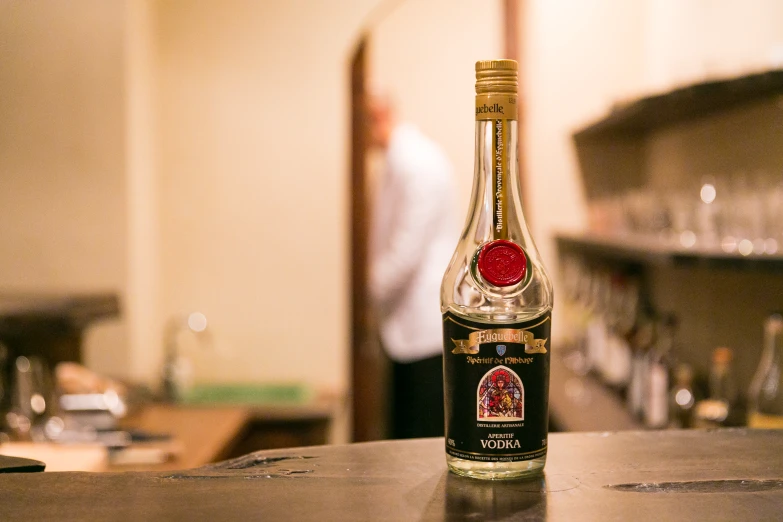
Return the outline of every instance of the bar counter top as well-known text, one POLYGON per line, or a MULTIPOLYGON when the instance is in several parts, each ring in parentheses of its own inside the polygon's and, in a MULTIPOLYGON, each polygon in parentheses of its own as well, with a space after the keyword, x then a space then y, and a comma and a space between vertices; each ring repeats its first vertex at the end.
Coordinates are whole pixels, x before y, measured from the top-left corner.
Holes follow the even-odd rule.
POLYGON ((548 461, 544 476, 528 481, 490 482, 458 477, 446 471, 443 439, 426 439, 301 448, 260 452, 217 464, 184 471, 105 473, 0 473, 0 520, 165 520, 169 521, 220 520, 364 521, 461 520, 727 520, 780 520, 783 516, 783 431, 735 430, 645 431, 551 434, 548 461))

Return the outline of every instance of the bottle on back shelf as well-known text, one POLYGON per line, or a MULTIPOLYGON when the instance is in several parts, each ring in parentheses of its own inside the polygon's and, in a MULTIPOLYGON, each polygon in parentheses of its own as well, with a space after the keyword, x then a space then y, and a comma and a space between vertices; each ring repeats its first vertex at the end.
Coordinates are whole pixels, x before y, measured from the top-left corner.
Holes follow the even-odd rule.
POLYGON ((669 410, 669 427, 674 428, 692 428, 695 399, 693 387, 693 373, 691 367, 685 364, 679 364, 674 373, 674 385, 670 393, 669 410))
POLYGON ((738 410, 738 390, 732 367, 733 354, 731 349, 726 347, 719 347, 714 350, 712 356, 712 362, 709 375, 709 393, 708 398, 697 403, 695 411, 695 418, 697 427, 735 426, 743 423, 742 416, 738 410))
POLYGON ((591 313, 586 326, 586 350, 589 368, 603 380, 608 369, 608 363, 607 352, 609 331, 607 325, 607 314, 610 296, 610 275, 604 271, 592 271, 590 292, 591 313))
POLYGON ((669 403, 669 389, 672 351, 676 327, 676 319, 670 315, 657 325, 656 332, 656 340, 652 349, 648 354, 645 401, 644 406, 644 419, 647 426, 653 428, 663 428, 668 425, 669 417, 668 407, 669 403))
POLYGON ((769 315, 764 324, 764 344, 760 362, 750 386, 748 397, 748 426, 754 428, 783 429, 783 373, 783 320, 783 316, 778 313, 769 315))
POLYGON ((608 361, 603 377, 606 384, 616 392, 622 396, 626 393, 632 376, 632 352, 631 341, 635 326, 640 297, 638 283, 633 279, 618 275, 614 279, 607 318, 609 326, 607 340, 606 356, 608 361))
POLYGON ((589 370, 585 344, 586 328, 589 317, 589 312, 587 302, 587 292, 583 291, 586 286, 587 272, 581 261, 574 257, 566 257, 562 263, 562 286, 564 290, 564 309, 562 313, 564 318, 561 324, 565 326, 561 342, 564 348, 563 361, 568 368, 580 376, 586 374, 589 370))
POLYGON ((443 280, 441 291, 444 337, 444 376, 447 465, 457 474, 486 479, 505 479, 542 473, 546 458, 548 425, 548 400, 551 314, 553 299, 552 286, 523 216, 517 162, 517 63, 511 60, 493 60, 476 63, 476 153, 474 182, 469 212, 465 227, 443 280))
POLYGON ((632 348, 631 371, 631 376, 626 397, 627 406, 632 415, 640 420, 644 418, 648 381, 649 353, 652 348, 655 332, 653 319, 646 313, 640 313, 637 322, 631 341, 632 348))

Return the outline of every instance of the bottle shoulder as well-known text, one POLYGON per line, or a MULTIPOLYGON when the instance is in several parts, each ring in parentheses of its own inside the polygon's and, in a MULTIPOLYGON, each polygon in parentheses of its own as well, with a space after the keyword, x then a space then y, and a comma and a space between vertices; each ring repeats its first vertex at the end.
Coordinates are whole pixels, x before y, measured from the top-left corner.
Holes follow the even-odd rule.
POLYGON ((491 324, 515 324, 525 322, 533 322, 538 319, 543 319, 552 312, 552 306, 540 309, 527 309, 518 311, 504 310, 495 311, 454 305, 446 307, 442 307, 442 313, 453 315, 458 318, 473 322, 491 324))
POLYGON ((493 287, 485 282, 471 269, 469 257, 458 248, 444 276, 441 287, 441 313, 450 312, 472 320, 496 323, 511 323, 528 321, 552 311, 553 303, 553 292, 551 280, 542 265, 536 261, 531 264, 531 275, 527 280, 517 286, 503 288, 493 287))

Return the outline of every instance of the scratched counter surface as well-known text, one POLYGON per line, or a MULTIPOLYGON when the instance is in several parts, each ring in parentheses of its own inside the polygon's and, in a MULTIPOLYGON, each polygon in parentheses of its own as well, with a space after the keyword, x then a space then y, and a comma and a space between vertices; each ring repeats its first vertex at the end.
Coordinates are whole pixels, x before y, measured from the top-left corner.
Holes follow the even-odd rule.
POLYGON ((262 452, 203 468, 168 473, 0 473, 0 520, 134 520, 198 521, 203 520, 379 521, 448 520, 685 520, 783 520, 783 431, 732 430, 552 434, 549 445, 549 459, 544 477, 534 481, 486 482, 457 477, 446 471, 442 438, 303 448, 262 452))

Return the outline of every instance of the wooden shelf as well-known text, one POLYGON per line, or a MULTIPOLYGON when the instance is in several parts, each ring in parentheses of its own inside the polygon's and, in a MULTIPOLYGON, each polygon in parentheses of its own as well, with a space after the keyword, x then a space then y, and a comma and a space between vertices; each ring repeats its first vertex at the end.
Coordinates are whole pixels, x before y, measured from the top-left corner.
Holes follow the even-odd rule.
POLYGON ((627 236, 617 237, 586 233, 580 235, 560 234, 555 237, 560 253, 573 252, 614 260, 619 260, 650 264, 702 266, 748 270, 783 271, 783 254, 752 254, 746 256, 736 253, 727 253, 721 250, 706 248, 688 248, 667 244, 657 240, 643 237, 627 236))
POLYGON ((704 116, 767 97, 783 93, 783 68, 735 78, 704 82, 677 89, 664 94, 655 95, 617 106, 604 118, 574 133, 575 140, 579 141, 608 138, 627 137, 631 135, 640 135, 657 128, 704 116))

